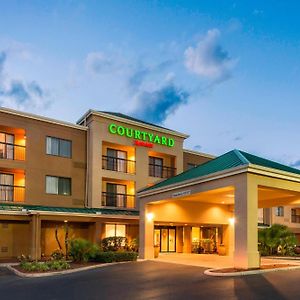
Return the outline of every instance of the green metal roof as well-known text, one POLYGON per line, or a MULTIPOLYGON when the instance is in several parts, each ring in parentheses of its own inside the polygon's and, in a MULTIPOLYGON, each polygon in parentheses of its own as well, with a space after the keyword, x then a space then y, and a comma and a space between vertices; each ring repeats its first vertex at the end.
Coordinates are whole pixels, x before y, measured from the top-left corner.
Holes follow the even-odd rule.
POLYGON ((220 156, 203 164, 172 177, 158 183, 152 186, 142 190, 140 192, 168 186, 174 184, 183 182, 189 180, 198 178, 218 172, 231 169, 235 167, 252 164, 275 169, 292 173, 300 175, 300 170, 295 168, 290 167, 279 163, 250 154, 246 152, 235 149, 220 156))
POLYGON ((5 211, 20 211, 24 210, 51 212, 75 213, 86 214, 96 214, 107 215, 134 216, 138 216, 139 212, 135 210, 126 210, 116 209, 94 208, 80 208, 58 207, 45 206, 35 205, 27 205, 22 203, 18 204, 14 204, 2 203, 0 205, 0 210, 5 211))

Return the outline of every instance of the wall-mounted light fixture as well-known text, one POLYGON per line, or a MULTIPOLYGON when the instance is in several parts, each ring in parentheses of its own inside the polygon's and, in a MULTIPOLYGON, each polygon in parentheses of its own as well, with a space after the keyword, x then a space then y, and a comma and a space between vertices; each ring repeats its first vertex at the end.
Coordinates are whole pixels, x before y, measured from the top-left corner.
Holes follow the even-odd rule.
POLYGON ((148 221, 153 221, 154 217, 154 214, 152 213, 147 213, 147 215, 146 216, 148 221))

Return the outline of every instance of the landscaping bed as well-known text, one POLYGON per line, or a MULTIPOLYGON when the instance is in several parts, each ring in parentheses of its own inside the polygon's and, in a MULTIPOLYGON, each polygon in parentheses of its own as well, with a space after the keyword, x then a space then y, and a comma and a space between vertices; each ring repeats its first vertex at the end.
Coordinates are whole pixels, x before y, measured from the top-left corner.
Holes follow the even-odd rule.
POLYGON ((230 273, 249 272, 254 271, 276 269, 294 267, 299 267, 299 265, 287 264, 272 264, 268 265, 263 265, 259 268, 242 269, 238 268, 231 268, 217 269, 213 269, 209 271, 212 273, 225 273, 223 274, 230 273))

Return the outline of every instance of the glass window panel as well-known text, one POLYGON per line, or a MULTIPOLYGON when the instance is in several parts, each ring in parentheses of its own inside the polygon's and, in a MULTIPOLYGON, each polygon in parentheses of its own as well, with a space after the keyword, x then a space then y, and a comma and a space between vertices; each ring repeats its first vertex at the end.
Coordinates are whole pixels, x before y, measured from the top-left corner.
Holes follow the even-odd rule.
POLYGON ((71 179, 69 178, 59 178, 58 183, 58 194, 63 195, 71 195, 71 179))
POLYGON ((65 157, 69 157, 70 159, 71 155, 71 141, 64 140, 60 140, 60 142, 59 155, 65 157))
POLYGON ((167 252, 168 250, 168 229, 161 229, 161 251, 163 252, 167 252))
POLYGON ((105 235, 106 239, 108 237, 114 237, 115 235, 115 230, 116 232, 115 225, 116 224, 106 224, 105 227, 105 235))
POLYGON ((46 193, 51 194, 58 194, 58 177, 48 176, 46 176, 46 193))
POLYGON ((169 250, 167 251, 174 252, 175 252, 176 244, 176 230, 174 229, 169 229, 169 250))
POLYGON ((116 236, 121 237, 126 237, 126 225, 116 225, 116 236))
POLYGON ((46 142, 46 153, 52 155, 59 155, 59 139, 51 137, 47 137, 46 142))

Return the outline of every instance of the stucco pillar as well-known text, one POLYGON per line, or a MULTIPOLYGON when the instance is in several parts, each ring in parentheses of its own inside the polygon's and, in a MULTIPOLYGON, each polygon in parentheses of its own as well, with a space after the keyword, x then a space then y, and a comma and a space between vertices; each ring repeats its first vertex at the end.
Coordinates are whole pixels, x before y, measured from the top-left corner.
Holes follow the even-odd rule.
POLYGON ((192 227, 190 226, 185 226, 183 229, 184 242, 183 249, 183 253, 191 253, 192 245, 192 241, 191 237, 192 233, 192 227))
POLYGON ((40 218, 38 214, 33 214, 32 217, 30 224, 31 230, 31 237, 30 254, 32 259, 37 260, 41 258, 41 223, 40 218))
POLYGON ((181 226, 177 226, 176 229, 176 252, 178 253, 182 253, 183 251, 183 243, 184 245, 183 236, 183 227, 181 226))
POLYGON ((249 175, 245 175, 239 184, 235 186, 235 222, 234 235, 235 239, 234 260, 234 267, 246 269, 259 267, 260 263, 258 248, 258 229, 257 225, 258 219, 258 190, 257 185, 251 179, 249 175))
POLYGON ((147 205, 140 203, 140 209, 139 230, 139 258, 144 259, 153 259, 154 257, 154 222, 153 218, 156 216, 152 215, 154 217, 151 219, 148 214, 151 213, 149 209, 149 205, 147 205))
POLYGON ((105 225, 103 223, 99 222, 95 222, 93 226, 94 227, 93 230, 93 238, 92 236, 93 243, 95 243, 99 245, 100 245, 102 238, 102 230, 106 229, 105 228, 105 225))

